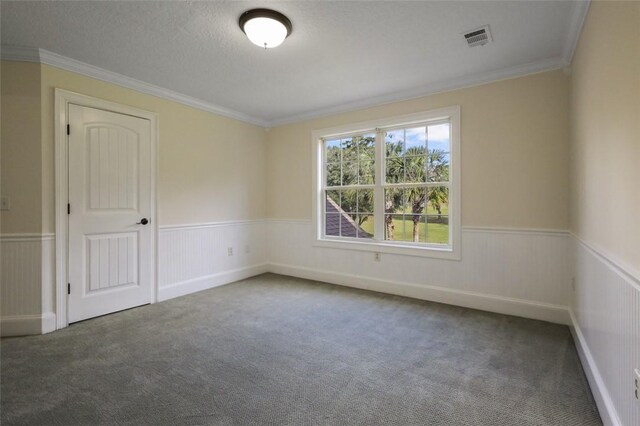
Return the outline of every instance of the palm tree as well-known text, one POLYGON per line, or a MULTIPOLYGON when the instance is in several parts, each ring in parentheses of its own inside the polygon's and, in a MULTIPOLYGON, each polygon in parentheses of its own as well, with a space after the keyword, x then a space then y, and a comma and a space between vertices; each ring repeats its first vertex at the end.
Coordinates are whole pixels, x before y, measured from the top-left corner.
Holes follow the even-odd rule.
MULTIPOLYGON (((386 141, 386 183, 400 183, 404 181, 404 160, 402 154, 402 141, 396 142, 386 141)), ((385 218, 386 240, 394 240, 394 226, 392 213, 396 212, 397 206, 402 205, 402 190, 392 189, 385 190, 385 218)))
MULTIPOLYGON (((405 181, 413 183, 425 182, 427 173, 425 151, 425 147, 414 147, 407 150, 405 156, 405 181)), ((413 187, 405 190, 406 202, 410 204, 411 208, 413 227, 412 240, 419 243, 419 229, 421 216, 424 212, 426 201, 426 194, 424 188, 420 187, 413 187)))
MULTIPOLYGON (((430 150, 427 157, 428 164, 427 165, 429 181, 434 182, 447 182, 449 179, 449 165, 446 153, 445 151, 435 149, 437 150, 430 150)), ((436 186, 434 187, 430 187, 428 191, 427 199, 436 210, 440 217, 442 213, 442 204, 448 204, 448 188, 443 186, 436 186)))
MULTIPOLYGON (((425 157, 425 147, 413 147, 406 151, 398 163, 403 165, 402 169, 398 167, 390 169, 394 179, 399 182, 415 183, 428 181, 433 182, 447 182, 449 177, 449 166, 446 152, 439 150, 429 150, 425 157)), ((426 188, 414 187, 406 189, 404 202, 410 205, 413 225, 412 240, 419 243, 420 235, 420 220, 425 212, 426 203, 430 201, 440 216, 442 212, 442 205, 448 203, 448 188, 443 186, 426 188)), ((386 220, 388 230, 394 226, 389 215, 386 220)), ((389 167, 387 173, 389 177, 389 167)))
MULTIPOLYGON (((400 183, 447 182, 449 177, 449 166, 446 152, 439 150, 426 151, 425 147, 412 147, 403 153, 403 141, 385 140, 386 157, 386 183, 400 183)), ((448 188, 443 186, 428 187, 416 187, 404 189, 386 189, 385 194, 385 217, 386 239, 394 240, 394 225, 392 213, 407 213, 406 208, 410 205, 413 228, 412 241, 419 242, 420 219, 424 214, 427 201, 431 204, 438 213, 442 215, 442 205, 448 203, 448 188)), ((340 165, 336 163, 336 170, 329 170, 329 182, 339 185, 355 183, 363 178, 363 166, 372 165, 374 137, 365 136, 343 141, 342 150, 342 173, 340 173, 340 165)), ((360 226, 368 219, 368 215, 361 215, 356 213, 372 211, 373 201, 373 190, 342 190, 342 208, 347 211, 360 226)), ((367 179, 372 179, 371 175, 367 173, 367 179)))
POLYGON ((357 191, 357 199, 358 225, 361 226, 366 222, 369 216, 368 215, 364 215, 361 213, 373 213, 374 191, 370 189, 362 189, 357 191))

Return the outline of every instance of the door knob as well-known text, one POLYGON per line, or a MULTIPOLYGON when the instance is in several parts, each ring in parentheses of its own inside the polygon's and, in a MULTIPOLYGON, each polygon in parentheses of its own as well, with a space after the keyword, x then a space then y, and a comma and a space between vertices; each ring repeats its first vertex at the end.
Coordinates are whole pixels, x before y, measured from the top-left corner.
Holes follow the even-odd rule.
POLYGON ((147 218, 143 218, 140 220, 141 221, 135 224, 147 225, 149 222, 149 220, 147 218))

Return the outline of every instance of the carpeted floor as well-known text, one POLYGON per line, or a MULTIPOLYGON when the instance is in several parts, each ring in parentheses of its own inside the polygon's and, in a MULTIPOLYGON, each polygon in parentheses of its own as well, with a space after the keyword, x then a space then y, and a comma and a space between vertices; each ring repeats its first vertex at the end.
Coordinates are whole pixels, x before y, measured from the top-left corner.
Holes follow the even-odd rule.
POLYGON ((451 425, 597 425, 601 423, 567 327, 536 321, 368 292, 269 274, 203 292, 75 324, 64 330, 41 336, 1 340, 1 425, 23 424, 40 425, 451 425))

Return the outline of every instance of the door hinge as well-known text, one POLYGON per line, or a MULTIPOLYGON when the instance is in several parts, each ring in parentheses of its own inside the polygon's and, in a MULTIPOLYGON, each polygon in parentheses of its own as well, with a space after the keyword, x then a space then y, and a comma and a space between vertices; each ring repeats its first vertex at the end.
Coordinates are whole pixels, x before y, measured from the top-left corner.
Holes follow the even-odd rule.
POLYGON ((70 214, 71 212, 71 208, 70 203, 68 203, 67 208, 67 213, 70 214))
POLYGON ((68 288, 67 286, 68 294, 69 296, 70 294, 70 283, 68 283, 68 288))
POLYGON ((67 124, 67 129, 66 127, 67 133, 67 135, 70 135, 70 126, 71 125, 67 124))

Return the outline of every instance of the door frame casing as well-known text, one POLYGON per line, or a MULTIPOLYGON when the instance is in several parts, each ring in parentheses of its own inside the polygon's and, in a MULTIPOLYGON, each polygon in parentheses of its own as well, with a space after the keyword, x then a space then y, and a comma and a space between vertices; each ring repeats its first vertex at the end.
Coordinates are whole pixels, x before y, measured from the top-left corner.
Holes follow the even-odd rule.
POLYGON ((54 126, 55 163, 54 167, 55 181, 55 264, 56 268, 55 283, 56 329, 68 327, 68 296, 67 292, 68 278, 68 238, 69 232, 67 206, 69 198, 68 175, 69 166, 68 159, 68 144, 67 125, 69 121, 68 105, 73 104, 136 117, 150 121, 150 150, 151 214, 152 212, 150 255, 151 266, 150 277, 151 286, 150 302, 154 304, 157 300, 158 252, 157 248, 158 234, 157 193, 158 154, 159 117, 157 113, 61 89, 55 87, 54 126))

